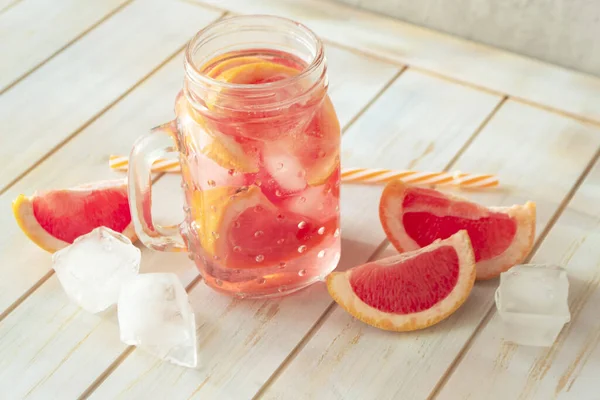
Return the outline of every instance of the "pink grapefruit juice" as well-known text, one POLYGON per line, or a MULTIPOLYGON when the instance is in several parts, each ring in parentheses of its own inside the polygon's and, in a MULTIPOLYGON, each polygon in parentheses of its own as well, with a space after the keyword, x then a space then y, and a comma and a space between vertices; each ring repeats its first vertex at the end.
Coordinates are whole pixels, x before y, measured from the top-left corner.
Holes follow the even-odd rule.
POLYGON ((255 297, 293 292, 321 279, 334 269, 340 256, 339 205, 340 181, 340 128, 335 111, 324 87, 309 88, 301 78, 307 65, 293 55, 278 51, 257 49, 225 54, 205 64, 202 73, 223 85, 213 92, 206 93, 202 102, 180 93, 176 106, 177 120, 181 134, 178 145, 181 157, 186 219, 182 231, 195 262, 207 284, 215 289, 242 297, 255 297), (256 87, 258 94, 253 104, 247 89, 256 87))

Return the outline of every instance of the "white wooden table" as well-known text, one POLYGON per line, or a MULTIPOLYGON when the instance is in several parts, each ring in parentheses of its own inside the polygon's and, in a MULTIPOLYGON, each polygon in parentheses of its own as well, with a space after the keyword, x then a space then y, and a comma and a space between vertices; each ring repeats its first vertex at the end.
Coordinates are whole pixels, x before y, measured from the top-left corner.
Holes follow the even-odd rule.
MULTIPOLYGON (((600 317, 600 206, 600 79, 595 78, 329 2, 314 0, 0 0, 0 211, 0 399, 74 399, 82 396, 97 399, 274 399, 600 399, 600 317), (344 128, 343 162, 345 166, 435 170, 447 169, 498 174, 503 185, 500 190, 472 193, 468 197, 489 205, 507 205, 533 199, 538 205, 537 239, 531 261, 560 263, 568 268, 571 285, 570 304, 572 319, 551 348, 520 347, 502 342, 492 296, 498 281, 478 283, 465 305, 449 319, 427 330, 410 333, 389 333, 359 323, 334 304, 321 283, 285 299, 241 302, 215 293, 202 284, 194 265, 183 255, 163 254, 143 249, 143 271, 176 271, 187 286, 198 319, 199 369, 191 370, 164 363, 120 342, 114 309, 101 315, 88 314, 69 302, 50 268, 50 256, 30 242, 19 230, 10 212, 10 202, 19 194, 46 188, 59 188, 115 176, 107 167, 108 154, 127 153, 135 138, 154 125, 172 118, 174 97, 182 82, 182 48, 195 31, 227 14, 268 13, 291 17, 307 24, 325 40, 330 69, 331 95, 344 128)), ((390 252, 376 214, 380 187, 343 186, 342 203, 343 254, 340 268, 347 268, 390 252)), ((159 180, 157 190, 179 178, 172 176, 159 180)), ((170 199, 171 209, 179 209, 178 199, 170 199)), ((163 200, 158 211, 170 212, 163 200)))

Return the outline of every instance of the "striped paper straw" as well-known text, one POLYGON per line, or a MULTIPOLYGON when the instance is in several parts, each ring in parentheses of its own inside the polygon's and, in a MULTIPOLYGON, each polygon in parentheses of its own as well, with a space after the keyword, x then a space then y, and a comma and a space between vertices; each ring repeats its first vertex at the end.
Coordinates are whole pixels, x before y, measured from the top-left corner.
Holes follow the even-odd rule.
MULTIPOLYGON (((358 168, 342 168, 341 173, 341 181, 345 183, 376 184, 383 184, 398 179, 409 184, 427 186, 457 186, 463 188, 487 188, 499 186, 499 182, 498 178, 490 174, 473 174, 458 172, 425 172, 410 170, 404 170, 398 171, 386 169, 358 168)), ((180 172, 180 168, 179 161, 175 159, 159 159, 152 165, 152 172, 180 172)), ((127 171, 128 167, 128 157, 124 156, 110 156, 109 161, 110 167, 115 170, 127 171)))

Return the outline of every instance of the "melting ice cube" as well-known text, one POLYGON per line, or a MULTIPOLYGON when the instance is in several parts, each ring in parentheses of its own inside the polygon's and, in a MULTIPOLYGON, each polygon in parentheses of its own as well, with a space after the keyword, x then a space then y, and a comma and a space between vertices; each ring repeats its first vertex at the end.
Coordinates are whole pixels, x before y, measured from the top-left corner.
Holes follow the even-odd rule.
POLYGON ((123 235, 105 227, 98 227, 91 232, 76 239, 74 243, 54 253, 52 259, 54 269, 60 282, 69 298, 88 312, 96 313, 104 310, 117 302, 121 286, 124 282, 133 278, 138 274, 141 256, 140 250, 132 245, 131 241, 123 235))
POLYGON ((569 285, 566 271, 560 266, 527 264, 525 265, 518 265, 501 274, 499 287, 496 292, 496 305, 504 326, 504 339, 518 344, 534 346, 551 346, 563 327, 570 319, 570 314, 568 306, 568 293, 569 285))
POLYGON ((196 336, 195 317, 184 288, 176 275, 171 273, 150 273, 140 275, 125 284, 122 289, 118 304, 118 316, 121 340, 126 344, 134 345, 147 352, 176 364, 194 368, 197 364, 196 336))
POLYGON ((307 184, 305 177, 305 171, 299 160, 288 152, 284 146, 270 145, 264 148, 263 160, 266 171, 284 193, 291 193, 299 191, 305 188, 307 184))

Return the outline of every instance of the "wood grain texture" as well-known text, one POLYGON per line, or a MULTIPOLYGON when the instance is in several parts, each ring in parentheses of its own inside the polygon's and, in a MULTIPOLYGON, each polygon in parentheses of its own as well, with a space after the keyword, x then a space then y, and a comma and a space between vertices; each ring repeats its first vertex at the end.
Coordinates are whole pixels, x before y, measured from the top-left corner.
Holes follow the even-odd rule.
POLYGON ((56 146, 83 127, 170 56, 177 52, 198 29, 219 16, 218 12, 181 2, 173 2, 166 0, 142 0, 133 3, 102 24, 5 93, 0 98, 0 119, 3 125, 3 132, 10 132, 10 140, 4 141, 0 151, 0 155, 5 161, 0 170, 0 189, 24 172, 56 146))
POLYGON ((600 368, 600 322, 598 318, 598 305, 600 301, 600 212, 596 204, 600 196, 600 162, 593 169, 533 257, 532 262, 557 264, 566 267, 570 283, 569 300, 572 321, 566 325, 552 347, 542 348, 515 345, 502 340, 501 320, 496 313, 477 337, 463 359, 438 395, 437 399, 460 399, 465 398, 484 399, 591 399, 598 395, 597 372, 600 368))
POLYGON ((600 90, 600 78, 584 74, 469 41, 405 23, 397 20, 369 13, 334 2, 314 0, 257 0, 253 1, 239 0, 195 0, 240 13, 265 13, 282 15, 303 22, 323 38, 369 53, 389 58, 405 64, 426 69, 449 77, 574 114, 600 122, 600 108, 596 105, 597 94, 600 90))
POLYGON ((127 0, 88 1, 73 0, 57 1, 41 0, 25 0, 15 5, 0 15, 0 52, 2 59, 0 66, 0 92, 16 80, 24 75, 89 29, 120 6, 125 4, 127 0))
MULTIPOLYGON (((50 264, 50 256, 32 244, 20 232, 8 212, 10 200, 21 192, 30 193, 40 188, 62 187, 115 176, 108 167, 108 155, 115 153, 127 154, 134 140, 150 128, 173 118, 174 98, 182 83, 182 59, 178 57, 162 68, 19 182, 0 198, 0 208, 6 210, 5 219, 9 228, 1 233, 2 252, 7 262, 1 264, 0 299, 5 308, 48 271, 50 264)), ((25 372, 28 377, 12 387, 11 392, 17 399, 30 391, 42 397, 52 392, 63 393, 62 386, 76 375, 78 379, 64 392, 66 399, 83 392, 127 347, 119 342, 114 310, 98 316, 87 314, 80 319, 81 312, 70 318, 77 309, 70 303, 54 275, 8 316, 0 327, 0 341, 13 344, 0 349, 0 357, 7 364, 0 364, 0 388, 25 372), (57 315, 50 324, 39 314, 44 315, 57 315), (19 351, 13 343, 27 343, 25 350, 19 351), (19 326, 25 326, 27 331, 21 332, 19 326), (93 364, 82 370, 81 365, 93 364), (44 302, 44 306, 37 306, 38 301, 44 302), (64 309, 68 310, 67 314, 60 313, 64 309), (96 349, 102 349, 101 355, 96 349)), ((331 70, 335 76, 332 80, 331 92, 332 100, 339 109, 342 123, 346 123, 399 71, 398 67, 361 57, 340 49, 327 49, 331 70), (370 97, 352 96, 358 90, 370 97), (346 69, 346 63, 352 63, 356 68, 346 69)), ((143 249, 142 272, 157 271, 169 271, 177 273, 186 286, 199 274, 193 264, 183 255, 165 254, 143 249)), ((178 222, 177 217, 181 212, 182 201, 179 188, 180 176, 173 175, 162 178, 156 185, 154 209, 162 219, 178 222)), ((210 292, 204 296, 216 296, 214 301, 218 302, 223 297, 210 292)), ((252 311, 246 317, 250 322, 254 315, 252 311)), ((291 309, 285 314, 294 315, 291 309)))
MULTIPOLYGON (((192 304, 196 311, 199 337, 199 369, 187 370, 165 363, 161 363, 139 351, 134 351, 107 379, 92 395, 93 399, 113 398, 119 396, 126 398, 146 398, 150 397, 247 399, 252 397, 275 371, 316 322, 332 301, 321 283, 296 295, 268 301, 243 301, 227 299, 200 283, 191 293, 192 304)), ((378 166, 392 168, 406 168, 410 163, 416 168, 442 169, 501 99, 497 97, 410 71, 400 76, 352 126, 344 135, 342 161, 345 165, 371 166, 376 162, 378 166)), ((345 185, 342 190, 342 257, 339 268, 343 269, 365 261, 377 247, 384 237, 377 215, 377 203, 382 187, 345 185)), ((302 383, 308 371, 303 371, 296 379, 302 383)), ((293 391, 288 391, 288 398, 298 398, 293 391)))
MULTIPOLYGON (((399 334, 379 330, 358 322, 338 307, 279 378, 264 395, 266 399, 301 398, 388 399, 427 399, 491 306, 497 280, 477 283, 467 302, 450 318, 426 330, 399 334)), ((460 157, 453 168, 466 171, 478 170, 497 174, 501 179, 501 189, 461 194, 487 205, 510 205, 531 199, 537 202, 538 210, 537 233, 542 230, 594 155, 600 143, 600 130, 572 120, 510 101, 505 104, 460 157)), ((464 380, 475 387, 484 376, 473 380, 473 371, 479 366, 472 364, 464 370, 464 380)), ((448 398, 456 399, 460 392, 453 392, 448 398)), ((475 395, 473 399, 484 398, 475 395)))
POLYGON ((4 228, 0 232, 0 250, 4 262, 0 263, 0 307, 2 311, 28 290, 34 283, 48 272, 51 267, 49 254, 32 243, 19 229, 12 214, 10 204, 21 193, 29 195, 39 190, 71 187, 82 183, 124 176, 111 172, 107 165, 109 155, 115 152, 122 152, 127 155, 135 139, 151 127, 173 118, 173 101, 181 85, 182 56, 179 56, 165 66, 128 96, 36 168, 0 197, 0 217, 4 228))

